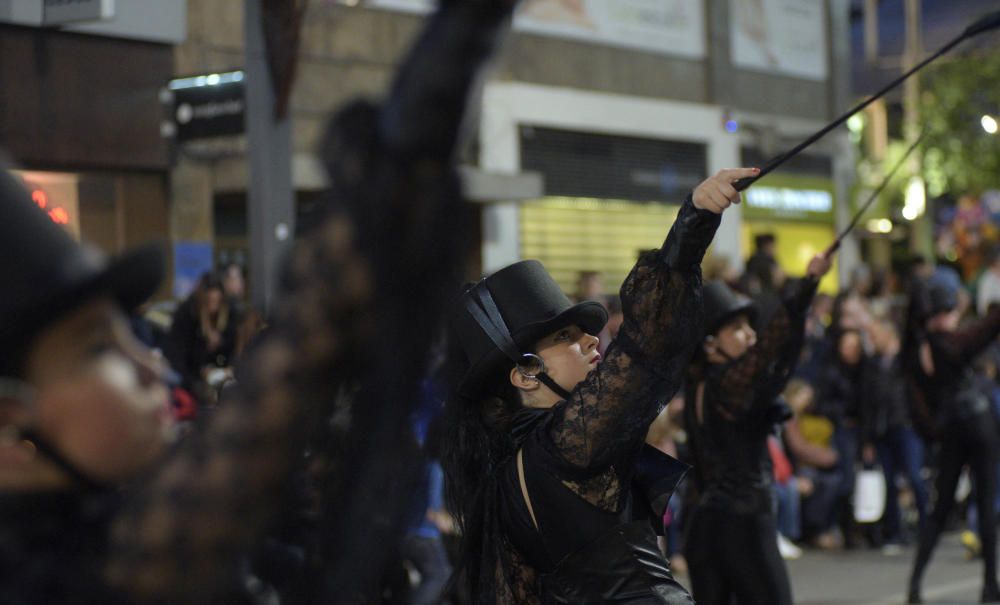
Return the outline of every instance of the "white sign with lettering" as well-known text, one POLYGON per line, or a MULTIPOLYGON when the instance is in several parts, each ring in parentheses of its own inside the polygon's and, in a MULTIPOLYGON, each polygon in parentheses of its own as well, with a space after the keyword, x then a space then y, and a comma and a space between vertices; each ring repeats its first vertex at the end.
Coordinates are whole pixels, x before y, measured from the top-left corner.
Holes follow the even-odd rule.
POLYGON ((115 12, 115 0, 44 0, 43 9, 43 25, 58 25, 75 22, 86 21, 96 21, 114 18, 115 12))
MULTIPOLYGON (((514 31, 570 38, 582 41, 692 58, 703 58, 706 54, 704 13, 703 0, 526 0, 520 8, 514 22, 514 31)), ((368 0, 367 5, 373 7, 421 13, 429 12, 436 3, 429 0, 368 0)))
POLYGON ((32 27, 47 26, 58 26, 67 31, 96 35, 171 44, 178 44, 184 41, 186 34, 187 17, 186 12, 187 0, 128 0, 116 2, 112 0, 0 0, 0 22, 32 27))
POLYGON ((755 186, 747 190, 746 195, 747 203, 752 207, 771 210, 778 212, 790 212, 799 213, 803 212, 820 213, 830 212, 833 205, 833 197, 830 192, 819 190, 809 190, 755 186))
POLYGON ((824 0, 730 0, 730 43, 732 63, 739 67, 821 81, 828 77, 826 20, 824 0))

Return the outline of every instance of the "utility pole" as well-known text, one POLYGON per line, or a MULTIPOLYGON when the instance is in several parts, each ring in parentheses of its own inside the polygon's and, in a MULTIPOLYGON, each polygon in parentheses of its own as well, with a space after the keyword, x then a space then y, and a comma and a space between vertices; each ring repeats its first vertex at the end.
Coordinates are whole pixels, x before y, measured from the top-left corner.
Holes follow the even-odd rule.
POLYGON ((291 167, 291 119, 287 116, 277 119, 275 108, 275 94, 268 62, 268 55, 263 33, 262 0, 245 0, 246 98, 246 123, 249 169, 247 201, 250 251, 250 291, 252 304, 265 312, 269 310, 277 287, 277 263, 291 242, 294 234, 295 209, 291 167))
MULTIPOLYGON (((910 250, 933 260, 932 222, 929 218, 925 190, 922 177, 922 161, 920 153, 914 153, 909 160, 910 185, 907 189, 907 202, 910 206, 911 198, 914 194, 924 197, 923 211, 911 221, 910 236, 910 250)), ((903 60, 903 71, 909 70, 922 60, 924 55, 922 29, 921 0, 906 0, 905 9, 906 39, 903 60)), ((904 82, 903 99, 904 121, 904 136, 908 146, 914 144, 920 135, 920 77, 918 73, 904 82)))
POLYGON ((865 60, 868 65, 874 65, 878 60, 879 35, 878 28, 879 24, 878 15, 878 8, 879 0, 864 0, 863 16, 864 20, 864 38, 865 60))

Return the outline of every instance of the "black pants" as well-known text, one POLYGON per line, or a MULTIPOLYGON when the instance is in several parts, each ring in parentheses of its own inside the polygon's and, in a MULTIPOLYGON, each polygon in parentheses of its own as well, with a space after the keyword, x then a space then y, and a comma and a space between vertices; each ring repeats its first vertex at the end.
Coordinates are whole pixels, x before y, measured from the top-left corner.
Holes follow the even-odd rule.
POLYGON ((686 549, 693 595, 697 605, 730 605, 733 595, 739 605, 792 605, 791 590, 786 568, 777 547, 777 531, 774 516, 770 512, 752 515, 741 515, 699 506, 691 517, 686 549))
POLYGON ((943 530, 948 516, 953 507, 955 491, 963 465, 969 464, 973 477, 977 506, 980 512, 979 529, 984 565, 984 586, 995 587, 997 583, 996 568, 996 534, 994 504, 996 489, 997 440, 996 425, 989 414, 981 414, 971 419, 951 424, 942 439, 933 510, 921 533, 919 545, 911 579, 911 587, 918 588, 924 572, 943 530))

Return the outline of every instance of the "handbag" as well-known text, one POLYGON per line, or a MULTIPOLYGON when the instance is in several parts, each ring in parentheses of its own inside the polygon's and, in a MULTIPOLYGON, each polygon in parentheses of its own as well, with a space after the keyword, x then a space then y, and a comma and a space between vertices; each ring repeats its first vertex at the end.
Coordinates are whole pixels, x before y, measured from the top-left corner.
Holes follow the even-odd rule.
POLYGON ((854 519, 859 523, 873 523, 881 519, 885 509, 886 499, 886 485, 884 473, 878 468, 857 470, 853 496, 854 519))

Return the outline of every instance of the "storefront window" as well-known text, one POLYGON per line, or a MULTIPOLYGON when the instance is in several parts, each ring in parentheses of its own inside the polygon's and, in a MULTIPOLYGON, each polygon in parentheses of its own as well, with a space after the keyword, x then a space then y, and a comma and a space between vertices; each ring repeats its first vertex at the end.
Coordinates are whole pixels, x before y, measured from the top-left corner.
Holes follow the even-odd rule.
POLYGON ((586 271, 598 271, 607 292, 616 293, 641 251, 661 246, 678 212, 678 206, 587 198, 548 197, 524 203, 520 211, 521 257, 540 260, 564 291, 571 294, 575 291, 580 273, 586 271))

